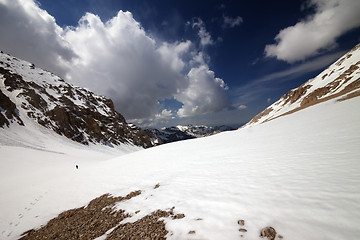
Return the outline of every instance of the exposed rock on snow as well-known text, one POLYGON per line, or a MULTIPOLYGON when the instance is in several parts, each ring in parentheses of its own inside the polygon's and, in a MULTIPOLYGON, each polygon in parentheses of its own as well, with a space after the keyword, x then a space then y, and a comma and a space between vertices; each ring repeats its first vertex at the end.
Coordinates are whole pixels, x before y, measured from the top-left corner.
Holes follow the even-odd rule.
POLYGON ((172 215, 172 219, 181 219, 185 217, 185 214, 179 213, 181 214, 177 214, 173 216, 172 215))
POLYGON ((267 237, 270 240, 274 240, 276 237, 277 233, 275 229, 272 227, 268 226, 264 228, 261 231, 260 237, 265 238, 263 237, 267 237))
MULTIPOLYGON (((0 127, 3 127, 4 125, 9 126, 11 121, 15 120, 18 124, 23 125, 24 125, 18 114, 18 111, 15 104, 5 95, 4 95, 2 91, 0 89, 0 110, 1 108, 0 117, 0 127), (2 112, 4 112, 5 116, 4 116, 2 112)), ((1 72, 1 68, 0 70, 1 72)))
POLYGON ((113 207, 118 201, 128 200, 142 193, 140 191, 136 191, 129 194, 125 197, 113 197, 108 194, 105 194, 93 200, 86 206, 66 211, 62 213, 57 217, 51 220, 44 226, 37 230, 29 230, 23 234, 22 240, 39 239, 94 239, 106 233, 110 229, 116 226, 122 220, 130 216, 129 214, 126 214, 124 210, 113 211, 113 207))
MULTIPOLYGON (((167 211, 161 210, 157 210, 134 222, 120 223, 124 219, 132 216, 121 209, 114 210, 114 207, 117 202, 128 200, 141 194, 141 190, 132 192, 125 197, 114 197, 109 194, 105 194, 93 200, 86 206, 66 211, 62 213, 57 217, 51 220, 44 226, 36 230, 32 229, 24 233, 20 240, 45 239, 78 239, 82 240, 93 239, 103 236, 108 240, 149 239, 158 239, 156 240, 166 239, 167 232, 164 221, 160 219, 171 217, 173 220, 185 217, 184 213, 174 215, 173 208, 167 211)), ((190 231, 189 234, 195 234, 195 231, 190 231)))
POLYGON ((245 224, 245 220, 238 220, 238 224, 241 226, 244 226, 245 224))
POLYGON ((73 86, 67 83, 59 77, 51 73, 35 67, 34 65, 2 53, 0 55, 0 84, 1 88, 0 95, 1 102, 0 127, 8 126, 12 122, 16 122, 23 125, 22 118, 30 118, 45 127, 51 129, 57 133, 75 141, 88 145, 90 143, 101 143, 106 145, 128 143, 144 147, 150 147, 155 145, 159 142, 156 137, 150 133, 146 132, 132 124, 127 124, 124 117, 115 111, 113 101, 105 97, 97 95, 86 89, 73 86))
POLYGON ((160 210, 157 211, 152 213, 153 214, 148 215, 133 223, 121 224, 116 228, 107 236, 106 240, 117 240, 140 239, 147 239, 151 240, 154 239, 161 240, 165 239, 168 232, 165 227, 165 224, 163 220, 160 220, 160 218, 165 218, 170 216, 171 212, 160 210))
POLYGON ((257 115, 247 124, 244 126, 251 126, 269 121, 282 116, 290 114, 322 102, 342 96, 344 97, 338 100, 346 100, 360 95, 360 44, 359 44, 333 64, 313 79, 311 79, 296 89, 291 90, 280 98, 279 100, 257 115))

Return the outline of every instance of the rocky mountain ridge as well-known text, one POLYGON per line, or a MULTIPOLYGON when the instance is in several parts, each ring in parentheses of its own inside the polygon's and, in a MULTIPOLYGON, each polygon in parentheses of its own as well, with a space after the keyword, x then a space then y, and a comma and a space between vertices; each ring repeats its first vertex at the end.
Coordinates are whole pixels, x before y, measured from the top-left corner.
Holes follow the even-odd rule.
POLYGON ((226 126, 225 125, 219 126, 208 126, 202 125, 198 126, 190 125, 183 126, 180 125, 176 126, 168 127, 160 129, 150 128, 145 130, 148 132, 154 134, 157 138, 161 140, 162 143, 167 143, 196 138, 210 136, 221 132, 226 131, 236 130, 236 127, 226 126))
POLYGON ((24 119, 28 118, 49 129, 74 141, 87 145, 90 143, 109 145, 131 144, 145 148, 154 146, 159 143, 158 139, 153 135, 132 124, 128 124, 125 119, 120 113, 116 112, 112 100, 103 96, 97 95, 86 89, 74 86, 66 82, 59 77, 48 71, 38 68, 33 64, 0 52, 0 127, 4 128, 8 127, 12 124, 17 124, 24 126, 24 119))
POLYGON ((314 78, 309 80, 297 88, 291 90, 270 106, 256 116, 243 127, 252 126, 276 119, 276 118, 293 113, 316 104, 327 101, 331 99, 338 98, 337 101, 341 101, 355 97, 360 96, 360 43, 352 49, 338 60, 314 78))

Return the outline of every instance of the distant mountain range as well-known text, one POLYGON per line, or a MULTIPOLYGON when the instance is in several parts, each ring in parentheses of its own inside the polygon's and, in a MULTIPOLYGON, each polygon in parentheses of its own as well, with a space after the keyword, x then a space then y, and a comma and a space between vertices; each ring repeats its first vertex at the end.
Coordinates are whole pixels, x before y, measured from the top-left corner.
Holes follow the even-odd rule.
POLYGON ((183 140, 196 138, 208 136, 219 133, 225 131, 229 131, 238 129, 242 125, 234 126, 224 126, 226 125, 218 126, 206 126, 202 125, 198 126, 188 125, 184 126, 178 125, 179 126, 168 127, 160 129, 150 128, 144 130, 155 135, 159 139, 160 139, 162 143, 167 143, 179 141, 183 140))
POLYGON ((128 124, 123 116, 114 110, 114 105, 111 99, 97 95, 87 89, 73 86, 52 73, 37 67, 33 64, 0 52, 0 127, 5 127, 9 128, 11 124, 17 124, 25 128, 31 124, 26 124, 28 120, 36 122, 44 127, 49 129, 74 141, 87 145, 90 143, 109 145, 119 145, 124 143, 146 148, 154 146, 159 143, 158 139, 153 135, 132 124, 128 124))
MULTIPOLYGON (((221 132, 234 130, 241 126, 194 126, 190 125, 170 127, 159 129, 146 129, 145 131, 133 124, 129 124, 121 114, 115 111, 112 100, 95 94, 89 90, 71 85, 52 73, 37 67, 33 64, 0 52, 0 127, 8 128, 15 124, 26 128, 29 121, 34 122, 74 141, 87 145, 91 143, 107 145, 119 145, 123 143, 147 148, 160 144, 208 136, 221 132)), ((243 127, 248 127, 264 123, 331 99, 336 98, 340 101, 355 97, 360 95, 360 60, 360 43, 350 51, 316 77, 283 95, 279 100, 257 115, 243 127)))

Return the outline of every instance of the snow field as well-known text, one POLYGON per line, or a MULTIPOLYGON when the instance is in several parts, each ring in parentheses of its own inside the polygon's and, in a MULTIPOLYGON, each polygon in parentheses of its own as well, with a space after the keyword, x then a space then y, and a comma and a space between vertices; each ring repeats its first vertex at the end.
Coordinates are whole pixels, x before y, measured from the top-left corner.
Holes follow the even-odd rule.
MULTIPOLYGON (((135 215, 123 221, 134 221, 158 209, 166 210, 175 206, 174 213, 185 213, 185 218, 175 220, 165 219, 169 239, 238 239, 257 240, 263 226, 273 226, 284 239, 299 240, 310 239, 321 240, 357 239, 360 234, 360 191, 360 134, 360 112, 356 110, 360 104, 360 97, 341 102, 329 101, 254 127, 250 127, 209 137, 178 142, 126 154, 130 149, 115 149, 103 151, 108 148, 97 146, 85 147, 46 133, 42 136, 49 139, 40 143, 36 149, 25 146, 9 146, 14 136, 8 136, 8 145, 0 141, 1 171, 0 191, 4 193, 0 199, 0 239, 17 239, 22 232, 41 225, 65 210, 85 205, 92 199, 106 193, 124 196, 133 190, 142 190, 142 194, 127 201, 119 202, 116 207, 135 215), (236 223, 240 219, 245 220, 245 226, 241 227, 236 223), (239 232, 239 228, 246 228, 247 232, 239 232), (80 169, 75 170, 75 163, 79 163, 80 169), (154 189, 155 184, 160 184, 159 188, 154 189), (113 158, 117 153, 123 156, 113 158), (193 230, 196 234, 187 234, 193 230)), ((1 137, 6 134, 0 129, 1 137)))
POLYGON ((7 129, 0 128, 0 197, 0 239, 17 239, 24 230, 43 224, 63 211, 72 208, 81 202, 85 203, 89 200, 87 195, 82 199, 75 194, 85 190, 77 189, 78 185, 75 183, 78 172, 74 166, 79 165, 80 170, 85 170, 97 162, 101 161, 141 149, 142 148, 126 145, 114 148, 98 145, 86 146, 60 136, 54 132, 37 124, 24 116, 25 127, 13 124, 7 129))

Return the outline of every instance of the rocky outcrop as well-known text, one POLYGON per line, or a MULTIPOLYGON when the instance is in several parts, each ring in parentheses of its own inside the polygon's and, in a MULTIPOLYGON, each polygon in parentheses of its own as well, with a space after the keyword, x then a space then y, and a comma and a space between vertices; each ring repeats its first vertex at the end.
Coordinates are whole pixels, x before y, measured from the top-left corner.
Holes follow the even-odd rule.
POLYGON ((270 240, 275 240, 277 234, 276 230, 272 227, 268 226, 269 227, 266 227, 261 230, 260 237, 263 238, 265 237, 270 240))
POLYGON ((9 97, 7 97, 0 89, 0 127, 2 127, 5 125, 8 127, 11 121, 14 120, 19 124, 22 125, 24 125, 22 121, 19 117, 17 108, 16 107, 15 103, 12 102, 9 97))
POLYGON ((116 228, 107 236, 106 240, 117 240, 140 239, 150 239, 165 240, 168 233, 167 229, 166 231, 164 220, 160 220, 160 218, 166 218, 170 216, 170 212, 165 211, 161 210, 157 210, 151 214, 144 217, 133 223, 122 224, 116 228))
POLYGON ((116 203, 124 200, 128 200, 142 193, 140 191, 135 191, 124 197, 114 197, 108 194, 105 194, 91 201, 87 206, 69 210, 62 213, 57 217, 51 220, 43 227, 37 230, 32 229, 24 233, 21 239, 25 240, 30 239, 86 239, 94 239, 106 233, 106 231, 114 227, 125 218, 130 217, 130 215, 126 214, 124 210, 114 211, 113 208, 116 203))
POLYGON ((298 111, 335 98, 339 98, 338 101, 344 101, 355 97, 360 96, 360 44, 359 44, 333 64, 317 76, 303 84, 299 87, 291 90, 282 96, 279 100, 257 115, 247 124, 244 126, 251 126, 257 124, 266 122, 298 111))
MULTIPOLYGON (((164 218, 173 221, 186 217, 184 214, 174 214, 174 207, 167 210, 157 210, 145 216, 134 222, 122 223, 123 219, 133 216, 124 210, 115 208, 116 203, 133 198, 141 194, 140 190, 130 193, 124 197, 116 197, 106 194, 94 199, 86 206, 65 211, 60 214, 38 229, 32 229, 22 234, 21 240, 50 239, 77 239, 81 240, 94 239, 102 236, 105 240, 150 239, 165 239, 168 232, 165 227, 164 218)), ((135 214, 137 214, 141 211, 136 211, 135 214)))
POLYGON ((249 124, 253 124, 258 122, 262 117, 265 117, 272 111, 274 110, 270 107, 266 109, 258 114, 250 120, 249 124))
POLYGON ((152 134, 144 131, 140 128, 132 124, 128 124, 125 119, 120 113, 116 112, 112 100, 103 96, 99 96, 88 90, 83 88, 73 86, 67 83, 62 79, 49 72, 40 69, 29 63, 1 53, 0 64, 0 81, 3 87, 0 94, 1 102, 0 127, 9 126, 13 120, 24 126, 22 118, 27 117, 65 137, 83 144, 95 143, 99 143, 107 145, 119 145, 124 143, 131 144, 147 148, 158 144, 159 140, 152 134))
MULTIPOLYGON (((322 97, 332 92, 335 92, 337 88, 338 88, 345 84, 352 78, 348 76, 350 75, 359 68, 360 64, 360 61, 355 64, 356 65, 351 65, 347 70, 334 80, 327 84, 326 86, 316 89, 310 93, 301 101, 300 106, 302 108, 316 104, 320 101, 322 97)), ((357 79, 345 87, 345 89, 341 91, 337 95, 333 94, 336 98, 339 95, 343 95, 355 89, 360 88, 359 81, 360 83, 360 78, 357 78, 357 79)))

